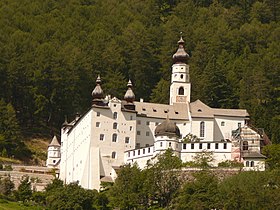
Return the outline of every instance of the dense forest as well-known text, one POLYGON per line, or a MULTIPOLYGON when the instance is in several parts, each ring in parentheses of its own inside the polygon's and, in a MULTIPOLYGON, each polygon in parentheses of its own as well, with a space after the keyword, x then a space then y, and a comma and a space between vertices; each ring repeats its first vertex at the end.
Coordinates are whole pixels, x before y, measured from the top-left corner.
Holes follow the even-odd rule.
POLYGON ((135 96, 151 102, 167 103, 172 61, 171 57, 176 50, 179 37, 182 31, 186 50, 190 55, 189 61, 192 86, 192 101, 199 99, 212 107, 233 108, 246 108, 250 114, 254 127, 263 128, 274 143, 280 143, 280 23, 280 2, 275 0, 114 0, 1 0, 0 5, 0 113, 0 139, 6 142, 10 139, 14 141, 19 140, 20 136, 49 135, 58 130, 65 117, 71 120, 77 112, 83 113, 91 104, 91 92, 95 86, 96 76, 100 74, 103 82, 102 87, 106 94, 122 98, 126 89, 126 83, 129 78, 133 81, 135 96), (19 139, 15 139, 14 132, 19 139))

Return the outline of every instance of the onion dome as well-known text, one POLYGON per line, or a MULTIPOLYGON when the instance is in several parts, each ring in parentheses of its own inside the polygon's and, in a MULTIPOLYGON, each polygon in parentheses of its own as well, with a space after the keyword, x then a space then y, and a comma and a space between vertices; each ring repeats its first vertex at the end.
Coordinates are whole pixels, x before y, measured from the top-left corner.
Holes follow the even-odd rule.
POLYGON ((132 89, 132 84, 131 80, 129 80, 127 86, 128 88, 124 96, 124 100, 125 100, 129 103, 133 103, 135 99, 135 95, 132 89))
POLYGON ((187 52, 185 51, 184 46, 184 41, 182 37, 182 35, 179 41, 178 40, 178 45, 179 45, 177 50, 175 54, 173 56, 173 62, 176 63, 186 63, 188 58, 189 58, 189 56, 187 52))
POLYGON ((102 99, 103 97, 103 91, 100 85, 101 84, 101 80, 99 74, 96 81, 96 86, 92 92, 92 95, 93 99, 102 99))
POLYGON ((180 135, 180 131, 178 127, 177 125, 176 127, 176 124, 170 121, 168 116, 167 115, 167 119, 156 127, 155 132, 155 136, 175 136, 179 137, 180 135))

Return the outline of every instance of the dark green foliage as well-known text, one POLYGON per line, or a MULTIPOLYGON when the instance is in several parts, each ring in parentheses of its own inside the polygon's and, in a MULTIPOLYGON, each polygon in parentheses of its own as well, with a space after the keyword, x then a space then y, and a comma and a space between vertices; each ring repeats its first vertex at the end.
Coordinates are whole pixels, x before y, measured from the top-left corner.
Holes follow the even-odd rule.
POLYGON ((0 47, 0 96, 7 104, 0 103, 0 107, 9 107, 9 116, 13 119, 9 131, 16 135, 3 134, 0 119, 0 140, 6 144, 8 139, 9 145, 0 144, 0 150, 6 156, 21 154, 12 152, 17 147, 19 126, 25 135, 30 136, 36 134, 50 135, 50 130, 55 130, 59 128, 66 114, 71 121, 77 111, 81 113, 90 107, 92 91, 98 74, 104 79, 102 86, 106 94, 122 98, 126 89, 128 79, 132 80, 136 97, 158 103, 168 103, 169 85, 172 61, 172 55, 176 50, 180 30, 186 42, 185 47, 191 57, 189 61, 192 87, 192 101, 199 99, 214 107, 231 108, 247 108, 256 127, 264 128, 274 143, 279 142, 280 88, 279 20, 280 2, 275 0, 258 1, 214 0, 145 0, 141 1, 131 0, 84 0, 43 2, 39 0, 31 1, 1 1, 0 8, 0 47))
POLYGON ((74 183, 73 183, 61 188, 60 188, 52 192, 52 194, 47 196, 46 198, 46 202, 49 209, 54 209, 52 210, 59 209, 63 210, 76 209, 87 209, 89 210, 94 209, 93 206, 93 202, 98 196, 98 192, 96 191, 88 190, 81 188, 78 184, 74 183))
POLYGON ((217 206, 215 206, 216 199, 218 192, 218 179, 214 175, 207 171, 200 171, 202 172, 197 172, 193 175, 195 180, 191 182, 186 182, 183 186, 179 193, 178 197, 175 198, 173 202, 174 207, 172 208, 179 209, 213 209, 217 206))
POLYGON ((112 207, 118 207, 121 209, 133 209, 131 208, 142 209, 153 208, 157 209, 164 208, 170 205, 170 203, 174 195, 178 190, 182 182, 182 181, 179 175, 182 164, 180 159, 176 156, 175 156, 171 150, 167 150, 166 152, 162 154, 157 156, 157 161, 156 159, 149 161, 147 168, 141 171, 136 165, 129 165, 122 167, 119 173, 115 183, 112 188, 108 191, 110 196, 110 203, 112 207))
POLYGON ((262 151, 265 156, 267 157, 266 162, 267 165, 269 169, 280 169, 280 144, 271 144, 273 145, 268 145, 264 147, 262 151))
POLYGON ((18 187, 17 191, 15 191, 15 196, 18 201, 21 201, 26 202, 30 200, 32 196, 31 182, 28 176, 23 176, 19 186, 18 187))
POLYGON ((11 178, 12 177, 8 176, 4 178, 2 177, 0 180, 0 193, 6 196, 12 195, 11 194, 14 188, 15 187, 13 181, 12 183, 11 178))

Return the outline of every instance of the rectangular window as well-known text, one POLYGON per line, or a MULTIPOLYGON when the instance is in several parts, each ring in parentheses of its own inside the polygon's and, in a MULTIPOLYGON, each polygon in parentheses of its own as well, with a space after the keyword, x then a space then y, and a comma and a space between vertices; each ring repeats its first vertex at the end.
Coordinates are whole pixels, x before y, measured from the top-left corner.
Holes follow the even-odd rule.
POLYGON ((149 144, 146 144, 145 147, 149 147, 149 144))
POLYGON ((211 149, 211 144, 209 143, 207 143, 207 149, 211 149))
POLYGON ((130 157, 130 152, 128 152, 128 157, 130 157))
POLYGON ((130 131, 132 131, 133 127, 131 125, 130 127, 130 131))
POLYGON ((117 142, 117 134, 113 134, 112 137, 112 142, 117 142))
POLYGON ((104 134, 100 134, 100 141, 103 141, 104 139, 104 134))
POLYGON ((241 127, 241 123, 239 122, 238 124, 238 128, 240 128, 241 127))
POLYGON ((145 154, 145 149, 143 149, 143 154, 145 154))
POLYGON ((133 120, 133 116, 130 116, 130 120, 133 120))
POLYGON ((140 148, 140 143, 136 143, 136 149, 140 148))
POLYGON ((135 151, 133 151, 133 156, 135 156, 135 151))
POLYGON ((224 143, 224 144, 223 148, 226 149, 227 149, 227 143, 224 143))
POLYGON ((146 136, 150 136, 148 135, 150 134, 148 130, 146 133, 146 136))
POLYGON ((150 125, 150 122, 148 121, 147 120, 146 125, 150 125))
POLYGON ((194 149, 194 144, 192 143, 191 145, 191 149, 194 149))
POLYGON ((130 138, 129 137, 125 137, 125 143, 128 144, 130 140, 130 138))
POLYGON ((199 149, 202 149, 202 143, 199 143, 199 149))
POLYGON ((215 143, 215 149, 219 149, 219 143, 215 143))
POLYGON ((161 143, 160 141, 160 147, 164 146, 163 145, 162 141, 161 143))
POLYGON ((137 131, 137 135, 141 135, 141 132, 139 131, 137 131))
POLYGON ((148 153, 150 153, 150 148, 148 148, 148 153))
POLYGON ((138 150, 138 155, 140 155, 140 150, 138 150))
POLYGON ((172 142, 169 142, 169 146, 170 148, 172 144, 170 143, 172 142))
POLYGON ((141 121, 139 120, 137 120, 137 124, 140 125, 141 123, 141 121))
POLYGON ((100 116, 100 112, 97 112, 96 115, 98 118, 100 116))
POLYGON ((183 144, 183 149, 186 149, 186 144, 183 144))
POLYGON ((100 127, 100 122, 96 122, 96 127, 100 127))

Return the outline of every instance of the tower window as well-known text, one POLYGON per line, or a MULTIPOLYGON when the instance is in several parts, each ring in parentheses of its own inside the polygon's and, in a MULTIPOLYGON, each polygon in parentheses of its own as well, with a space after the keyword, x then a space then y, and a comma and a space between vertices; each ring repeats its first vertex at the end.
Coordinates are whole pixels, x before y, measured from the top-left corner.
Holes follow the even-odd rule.
POLYGON ((200 137, 204 137, 205 135, 205 122, 201 122, 200 125, 200 137))
POLYGON ((113 115, 113 119, 117 119, 117 114, 118 116, 117 112, 114 112, 113 115))
POLYGON ((116 159, 116 152, 115 151, 111 153, 113 154, 110 156, 114 159, 116 159))
POLYGON ((181 73, 180 78, 183 79, 183 74, 182 75, 181 73))
POLYGON ((112 137, 112 142, 117 142, 117 134, 113 134, 112 137))
POLYGON ((179 93, 177 94, 181 95, 184 95, 184 88, 182 87, 179 88, 179 93))

